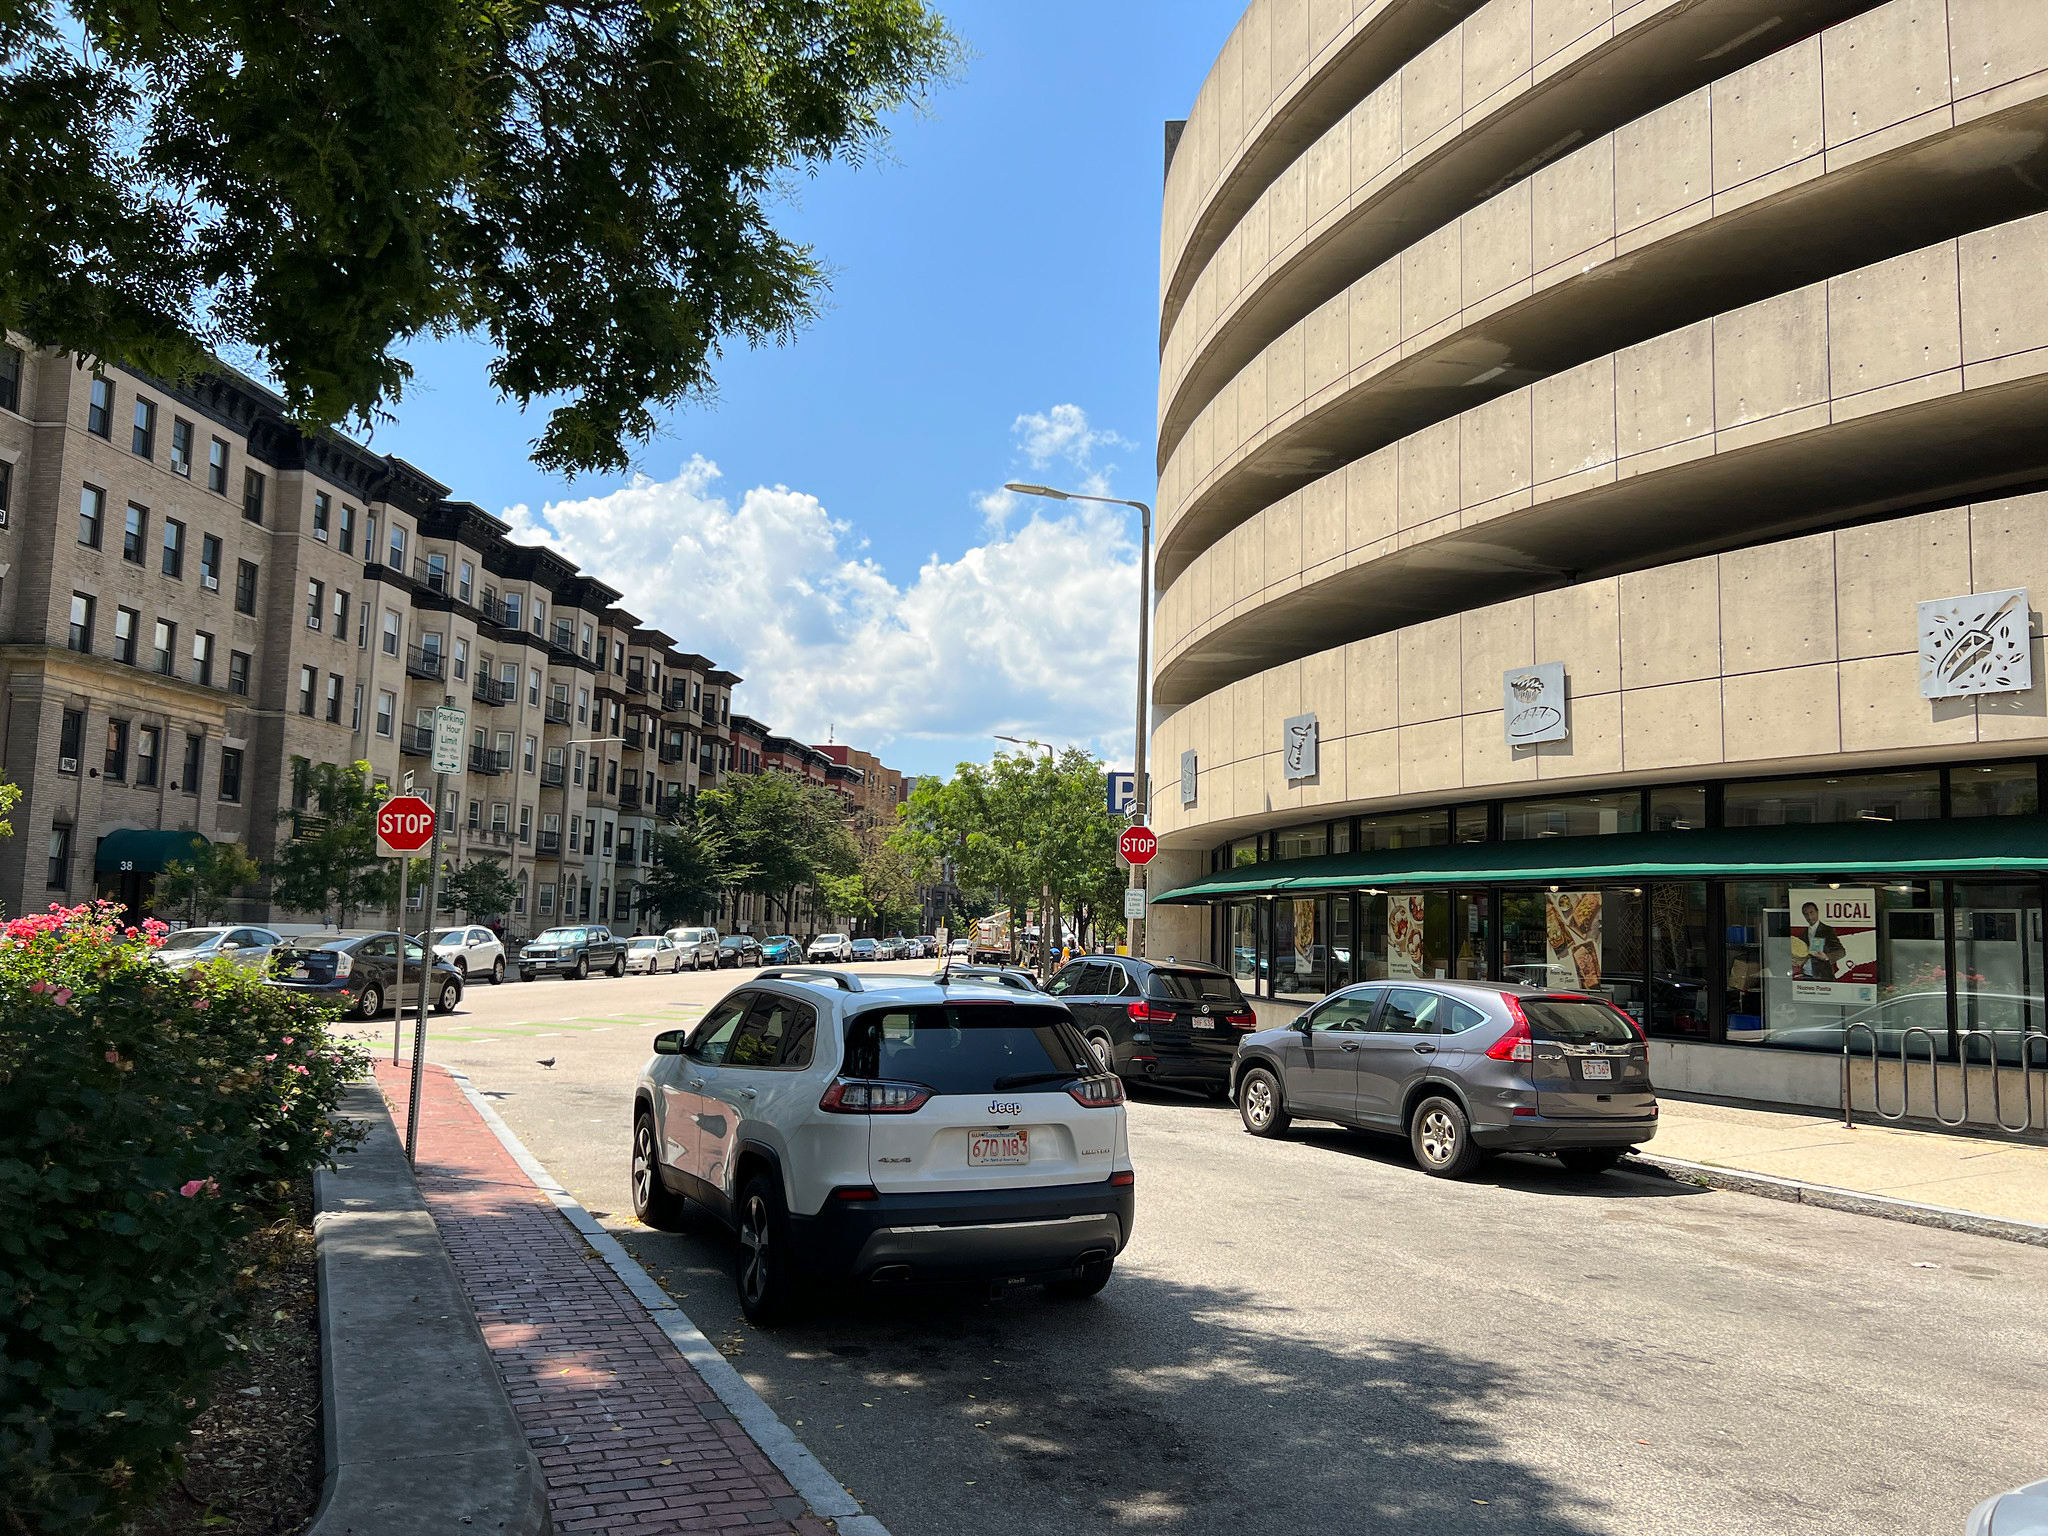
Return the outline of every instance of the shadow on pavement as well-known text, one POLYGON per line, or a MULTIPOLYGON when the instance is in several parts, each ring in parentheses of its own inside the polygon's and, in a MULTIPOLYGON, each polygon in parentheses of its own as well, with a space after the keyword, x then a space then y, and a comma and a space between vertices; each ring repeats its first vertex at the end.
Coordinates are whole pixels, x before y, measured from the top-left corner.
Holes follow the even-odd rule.
MULTIPOLYGON (((899 1536, 1076 1536, 1097 1531, 1252 1536, 1371 1531, 1376 1536, 1452 1536, 1470 1530, 1576 1536, 1601 1530, 1602 1504, 1557 1483, 1489 1427, 1542 1387, 1521 1365, 1445 1341, 1390 1340, 1352 1349, 1314 1339, 1294 1308, 1246 1290, 1175 1282, 1123 1269, 1096 1301, 1064 1304, 1024 1290, 996 1302, 960 1292, 828 1299, 813 1319, 761 1337, 743 1323, 731 1296, 729 1237, 702 1216, 682 1235, 632 1229, 619 1235, 822 1460, 899 1536)), ((1480 1349, 1494 1334, 1483 1326, 1472 1337, 1480 1349)))
MULTIPOLYGON (((1606 1199, 1655 1199, 1711 1195, 1707 1187, 1671 1180, 1645 1169, 1629 1170, 1627 1163, 1613 1173, 1577 1174, 1566 1170, 1554 1158, 1533 1154, 1505 1153, 1486 1160, 1475 1173, 1452 1184, 1487 1185, 1538 1195, 1606 1199)), ((1406 1142, 1398 1137, 1324 1126, 1311 1126, 1294 1129, 1291 1139, 1307 1146, 1323 1149, 1411 1174, 1418 1182, 1432 1179, 1417 1166, 1406 1142)))

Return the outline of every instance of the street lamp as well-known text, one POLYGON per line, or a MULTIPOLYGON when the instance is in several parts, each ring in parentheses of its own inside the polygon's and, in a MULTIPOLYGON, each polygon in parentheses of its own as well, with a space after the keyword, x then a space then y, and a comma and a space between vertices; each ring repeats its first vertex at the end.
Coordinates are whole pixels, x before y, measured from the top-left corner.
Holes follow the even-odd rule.
MULTIPOLYGON (((1148 656, 1150 589, 1151 506, 1141 501, 1070 492, 1037 484, 1007 483, 1004 488, 1012 493, 1065 501, 1082 501, 1128 507, 1138 510, 1141 520, 1140 599, 1135 754, 1135 816, 1139 825, 1149 821, 1149 787, 1147 770, 1148 656)), ((1144 918, 1130 919, 1130 947, 1132 955, 1141 955, 1144 918)), ((1136 890, 1143 886, 1140 866, 1130 866, 1129 887, 1136 890)))
POLYGON ((1041 748, 1045 750, 1048 760, 1052 760, 1054 753, 1052 746, 1039 740, 1027 738, 1019 738, 995 732, 993 738, 1029 748, 1041 748))

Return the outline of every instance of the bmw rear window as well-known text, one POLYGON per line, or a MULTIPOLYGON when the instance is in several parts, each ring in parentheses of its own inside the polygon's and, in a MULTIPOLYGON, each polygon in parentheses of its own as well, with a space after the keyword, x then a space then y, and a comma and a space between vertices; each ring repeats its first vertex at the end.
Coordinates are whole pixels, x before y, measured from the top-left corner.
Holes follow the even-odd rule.
POLYGON ((1089 1050, 1063 1010, 1027 1004, 965 1003, 865 1011, 847 1024, 846 1076, 920 1083, 936 1094, 981 1094, 1029 1086, 1047 1086, 1098 1070, 1089 1050))
POLYGON ((1607 1005, 1587 1000, 1552 998, 1523 998, 1522 1007, 1537 1038, 1568 1045, 1633 1043, 1638 1037, 1625 1018, 1607 1005))
POLYGON ((1191 1003, 1224 1004, 1235 1009, 1247 1006, 1235 981, 1226 975, 1195 971, 1158 969, 1152 972, 1148 986, 1148 994, 1152 999, 1191 1003))

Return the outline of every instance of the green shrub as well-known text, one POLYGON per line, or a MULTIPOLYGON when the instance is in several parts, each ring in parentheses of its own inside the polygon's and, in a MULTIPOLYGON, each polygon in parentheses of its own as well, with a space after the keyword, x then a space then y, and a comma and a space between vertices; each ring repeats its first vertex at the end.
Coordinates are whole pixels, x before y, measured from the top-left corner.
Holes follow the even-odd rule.
POLYGON ((0 955, 0 1530, 18 1534, 110 1532, 177 1474, 179 1449, 221 1366, 237 1347, 239 1243, 298 1181, 340 1148, 333 1115, 344 1089, 365 1067, 359 1048, 329 1036, 331 1011, 224 962, 174 973, 149 958, 164 926, 124 927, 112 902, 9 922, 0 955))

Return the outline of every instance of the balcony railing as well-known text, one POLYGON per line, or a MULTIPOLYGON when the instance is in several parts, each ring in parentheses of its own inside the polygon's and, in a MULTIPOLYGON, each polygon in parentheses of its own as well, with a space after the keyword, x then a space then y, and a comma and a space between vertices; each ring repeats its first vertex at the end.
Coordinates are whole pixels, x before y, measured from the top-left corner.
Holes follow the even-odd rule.
POLYGON ((645 694, 649 691, 645 669, 629 666, 625 675, 625 684, 628 694, 645 694))
POLYGON ((549 723, 567 725, 571 720, 571 707, 568 700, 550 697, 544 701, 544 718, 549 723))
POLYGON ((666 817, 671 817, 680 813, 686 796, 682 788, 675 788, 663 797, 656 808, 659 814, 666 817))
POLYGON ((404 756, 430 756, 433 749, 434 732, 431 728, 414 725, 404 725, 401 730, 401 751, 404 756))
POLYGON ((638 811, 642 802, 642 791, 637 785, 629 785, 621 788, 618 795, 619 807, 622 811, 638 811))
POLYGON ((639 750, 643 749, 644 737, 641 728, 634 726, 626 726, 621 733, 624 746, 630 750, 639 750))
POLYGON ((630 843, 620 843, 619 848, 618 859, 620 868, 625 868, 640 862, 640 850, 636 848, 630 843))
POLYGON ((511 702, 515 690, 508 688, 480 672, 475 677, 472 684, 472 697, 488 705, 501 706, 511 702))
POLYGON ((552 855, 560 852, 562 835, 559 830, 543 830, 537 834, 537 849, 539 853, 552 855))
POLYGON ((540 780, 543 787, 561 787, 565 780, 565 770, 563 764, 548 762, 542 764, 540 770, 540 780))
POLYGON ((446 666, 444 656, 439 649, 412 645, 407 648, 406 667, 407 674, 416 678, 436 680, 445 680, 446 666))
POLYGON ((659 749, 659 761, 664 764, 672 764, 685 761, 689 755, 686 745, 678 743, 663 743, 659 749))
POLYGON ((435 564, 424 556, 415 558, 412 574, 415 580, 422 586, 433 592, 445 594, 453 592, 454 582, 445 560, 435 564))
POLYGON ((514 842, 509 826, 492 825, 469 828, 469 836, 472 843, 476 845, 495 847, 510 848, 514 842))
POLYGON ((472 744, 470 751, 470 768, 475 772, 494 775, 507 773, 510 769, 512 755, 510 750, 497 750, 472 744))

